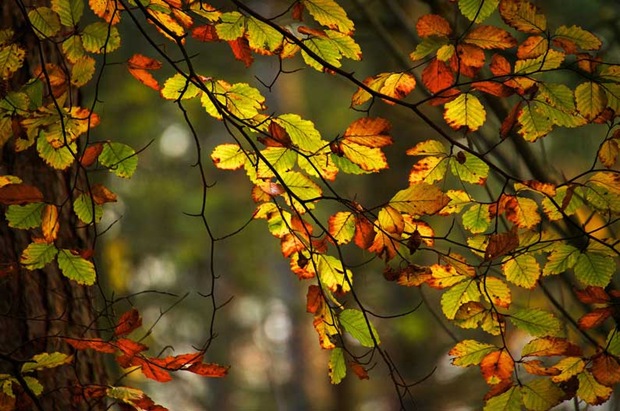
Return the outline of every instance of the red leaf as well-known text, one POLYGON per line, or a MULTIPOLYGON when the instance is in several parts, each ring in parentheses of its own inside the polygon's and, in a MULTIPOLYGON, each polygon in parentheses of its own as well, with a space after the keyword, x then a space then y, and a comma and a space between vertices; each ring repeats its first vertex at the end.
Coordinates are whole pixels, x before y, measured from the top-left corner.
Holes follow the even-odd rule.
POLYGON ((170 370, 178 370, 183 368, 189 365, 202 362, 203 355, 200 353, 189 353, 175 356, 171 356, 163 358, 149 358, 148 360, 152 363, 165 369, 170 370))
POLYGON ((434 58, 422 72, 422 82, 431 93, 436 93, 442 90, 449 89, 454 83, 455 78, 453 73, 445 62, 434 58))
POLYGON ((132 309, 124 313, 119 320, 115 328, 114 334, 117 336, 125 335, 130 333, 142 325, 142 320, 139 313, 137 309, 133 308, 132 309))
POLYGON ((189 371, 205 377, 223 377, 227 375, 229 367, 220 365, 213 363, 195 363, 190 366, 187 370, 189 371))
POLYGON ((492 81, 481 81, 479 82, 475 82, 471 87, 475 89, 497 97, 506 97, 511 96, 515 91, 507 87, 504 84, 492 81))
POLYGON ((298 1, 299 2, 296 2, 292 9, 292 18, 295 20, 302 21, 302 17, 304 9, 304 5, 302 2, 298 1))
POLYGON ((138 353, 146 350, 149 348, 145 345, 137 342, 126 338, 121 338, 116 341, 116 347, 120 350, 126 355, 130 357, 134 356, 138 353))
POLYGON ((269 136, 265 137, 258 137, 258 140, 263 144, 268 147, 291 147, 292 143, 290 137, 285 129, 274 121, 269 123, 269 136))
POLYGON ((0 204, 10 205, 31 203, 43 201, 43 195, 37 187, 25 184, 9 184, 4 186, 0 187, 0 204))
POLYGON ((81 350, 90 349, 94 349, 95 351, 107 353, 113 353, 116 351, 116 347, 109 342, 104 341, 100 338, 88 339, 81 339, 65 338, 64 340, 70 345, 76 349, 81 350))
POLYGON ((206 42, 215 41, 219 40, 215 26, 211 25, 207 25, 203 26, 197 27, 192 30, 192 37, 200 41, 206 42))
POLYGON ((361 380, 368 380, 369 376, 367 371, 363 366, 356 362, 351 362, 350 365, 351 369, 356 376, 361 380))
POLYGON ((610 301, 610 297, 607 293, 603 288, 599 287, 588 286, 588 287, 582 290, 575 290, 576 296, 582 303, 587 304, 602 304, 606 303, 610 301))
POLYGON ((315 285, 310 285, 308 289, 307 295, 306 300, 307 298, 307 312, 315 314, 321 306, 323 299, 319 286, 315 285))
POLYGON ((80 160, 80 164, 84 167, 88 167, 95 163, 103 149, 103 143, 96 143, 87 147, 84 151, 82 155, 80 160))
POLYGON ((169 373, 169 372, 158 366, 142 358, 138 357, 133 357, 135 358, 131 361, 131 365, 141 366, 141 370, 145 377, 160 382, 167 382, 172 380, 172 378, 169 373))
POLYGON ((131 400, 132 403, 141 410, 150 411, 168 411, 168 409, 160 405, 154 403, 152 399, 145 394, 143 394, 141 398, 137 400, 131 400))
POLYGON ((253 63, 253 59, 249 45, 248 40, 244 37, 237 38, 239 39, 227 41, 231 48, 236 59, 243 62, 246 67, 250 67, 253 63))
POLYGON ((128 61, 128 65, 130 69, 156 70, 162 68, 162 63, 155 59, 139 54, 134 54, 128 61))
POLYGON ((609 307, 605 307, 603 308, 598 308, 584 315, 579 319, 578 324, 581 329, 585 330, 597 327, 613 314, 613 309, 609 307))

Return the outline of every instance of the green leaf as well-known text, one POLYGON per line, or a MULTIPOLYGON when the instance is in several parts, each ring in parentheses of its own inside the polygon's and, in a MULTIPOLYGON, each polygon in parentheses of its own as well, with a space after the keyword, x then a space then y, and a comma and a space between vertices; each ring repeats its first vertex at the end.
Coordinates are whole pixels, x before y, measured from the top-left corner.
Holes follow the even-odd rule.
POLYGON ((37 227, 41 225, 42 217, 42 211, 45 206, 45 203, 38 202, 36 203, 30 203, 22 206, 20 205, 9 205, 5 216, 10 227, 22 229, 28 229, 37 227))
POLYGON ((602 287, 606 287, 610 282, 612 277, 616 270, 616 263, 612 257, 592 252, 584 252, 578 255, 577 260, 573 268, 577 279, 584 285, 589 286, 587 285, 602 287))
POLYGON ((469 131, 476 131, 483 125, 486 120, 486 112, 483 105, 475 95, 468 93, 462 93, 455 99, 445 104, 444 118, 450 127, 456 130, 463 128, 465 128, 469 131))
POLYGON ((93 53, 109 53, 114 51, 120 47, 121 43, 120 35, 116 26, 111 26, 104 22, 99 21, 99 22, 92 23, 84 28, 81 35, 83 46, 86 51, 93 53))
POLYGON ((293 195, 297 197, 299 201, 318 200, 322 194, 321 188, 309 178, 300 172, 294 171, 290 171, 281 174, 282 182, 292 193, 293 195))
POLYGON ((54 244, 40 243, 30 243, 27 248, 23 250, 20 260, 20 262, 26 269, 30 270, 41 269, 53 260, 58 252, 54 244))
POLYGON ((201 91, 201 90, 188 80, 180 73, 177 73, 165 81, 160 93, 162 97, 168 100, 184 100, 196 97, 201 91))
POLYGON ((361 311, 354 309, 346 309, 340 313, 339 318, 340 323, 349 334, 361 343, 361 345, 367 347, 374 347, 376 340, 376 344, 380 344, 379 336, 373 325, 365 319, 364 315, 361 311))
POLYGON ((432 36, 425 38, 418 44, 413 52, 409 56, 411 60, 415 61, 420 60, 436 52, 443 46, 447 44, 449 40, 447 37, 438 37, 432 36))
POLYGON ((345 157, 349 159, 353 163, 357 165, 364 170, 372 172, 376 172, 388 168, 388 164, 385 155, 380 148, 374 147, 368 147, 348 141, 346 139, 341 142, 340 147, 345 157))
POLYGON ((122 143, 112 142, 106 142, 98 159, 101 164, 118 176, 124 178, 130 178, 136 170, 138 162, 138 158, 134 150, 130 147, 122 143))
POLYGON ((25 50, 20 47, 16 44, 10 44, 0 48, 0 77, 4 80, 8 79, 18 70, 22 67, 26 53, 25 50))
POLYGON ((543 275, 548 276, 546 275, 558 274, 562 273, 571 268, 575 265, 579 256, 579 251, 574 247, 563 242, 554 244, 551 252, 548 256, 548 260, 543 269, 543 275))
POLYGON ((48 368, 54 368, 71 362, 74 357, 60 352, 56 352, 50 353, 45 352, 40 354, 34 355, 31 360, 26 362, 22 365, 21 372, 24 373, 40 370, 48 368))
POLYGON ((332 384, 339 384, 343 380, 346 375, 346 365, 344 356, 344 352, 342 348, 337 347, 331 350, 331 352, 328 367, 329 365, 329 372, 330 380, 332 384))
POLYGON ((463 340, 458 343, 450 350, 449 355, 455 358, 451 359, 452 364, 457 366, 466 367, 473 365, 478 365, 486 355, 499 349, 495 345, 479 342, 475 340, 463 340))
POLYGON ((554 34, 555 36, 569 40, 574 43, 580 48, 584 50, 596 50, 600 49, 602 43, 598 37, 589 31, 575 25, 569 27, 564 25, 557 28, 554 34))
POLYGON ((593 81, 588 81, 578 85, 575 90, 576 103, 578 111, 587 119, 591 120, 600 114, 607 105, 607 101, 605 93, 602 87, 597 83, 593 81))
POLYGON ((441 303, 442 309, 447 319, 452 320, 454 319, 460 307, 466 303, 473 301, 479 301, 481 296, 480 292, 475 281, 471 280, 467 280, 455 285, 444 293, 441 298, 441 303))
POLYGON ((452 174, 454 175, 462 181, 474 184, 483 185, 486 181, 489 171, 489 166, 484 161, 469 153, 463 151, 458 154, 456 158, 451 160, 450 165, 452 174), (462 152, 462 162, 460 158, 462 152))
POLYGON ((282 147, 268 147, 260 152, 265 159, 259 158, 258 161, 258 165, 256 168, 258 178, 268 178, 275 177, 274 172, 266 165, 268 164, 278 173, 283 173, 292 170, 297 162, 298 156, 294 150, 282 147))
POLYGON ((338 31, 348 35, 352 34, 354 30, 354 23, 348 18, 344 9, 333 0, 303 0, 303 4, 316 21, 322 25, 338 31))
POLYGON ((527 142, 533 142, 546 135, 552 130, 553 124, 550 118, 545 115, 544 110, 540 110, 537 108, 543 103, 533 101, 523 107, 519 113, 517 119, 519 126, 520 124, 519 132, 527 142))
POLYGON ((95 72, 95 60, 91 57, 87 56, 83 56, 75 61, 73 66, 71 69, 71 84, 77 87, 81 87, 88 83, 92 78, 95 72))
POLYGON ((246 83, 235 83, 226 92, 225 96, 226 106, 231 113, 233 115, 241 119, 250 119, 256 116, 259 112, 261 110, 265 109, 264 103, 266 98, 255 88, 246 83))
POLYGON ((565 54, 559 51, 549 49, 545 54, 533 59, 528 59, 518 60, 515 62, 514 73, 523 75, 537 73, 537 72, 546 71, 557 69, 561 65, 565 58, 565 54))
POLYGON ((72 251, 67 249, 60 249, 58 252, 58 264, 60 269, 64 276, 80 284, 87 285, 94 285, 96 278, 96 272, 93 263, 85 259, 78 255, 74 255, 72 251))
POLYGON ((485 20, 496 10, 500 0, 459 0, 458 3, 459 8, 464 17, 471 21, 475 21, 476 23, 480 23, 485 20))
POLYGON ((51 3, 52 8, 60 17, 60 21, 64 26, 74 28, 72 27, 76 27, 83 14, 84 2, 83 0, 52 0, 51 3))
POLYGON ((40 156, 47 164, 56 169, 60 170, 64 170, 71 166, 75 160, 75 156, 77 152, 77 145, 71 142, 68 146, 64 145, 59 148, 54 148, 48 140, 44 132, 41 132, 37 140, 37 150, 40 156))
POLYGON ((530 335, 539 337, 546 336, 556 336, 560 333, 562 326, 562 322, 556 317, 552 313, 535 308, 518 309, 508 317, 514 326, 530 334, 530 335))
POLYGON ((520 387, 514 386, 505 392, 499 395, 493 397, 488 400, 484 406, 483 411, 521 411, 523 402, 520 387))
POLYGON ((529 410, 536 411, 547 411, 559 403, 565 395, 563 391, 548 378, 539 378, 529 382, 522 387, 521 390, 524 406, 529 410))
POLYGON ((529 289, 534 289, 541 274, 541 269, 535 257, 529 254, 522 254, 515 257, 507 257, 504 261, 502 268, 504 274, 507 280, 516 285, 522 287, 529 289))
POLYGON ((609 332, 606 343, 606 346, 609 353, 615 356, 620 356, 620 330, 616 328, 612 328, 609 332))
POLYGON ((28 12, 28 17, 37 36, 42 39, 56 35, 60 29, 60 20, 58 15, 48 7, 39 7, 28 12))
POLYGON ((326 141, 321 139, 321 135, 316 129, 314 125, 311 121, 303 119, 298 114, 282 114, 274 120, 276 123, 284 128, 290 137, 294 145, 304 151, 313 154, 322 151, 329 150, 329 145, 326 141))
POLYGON ((489 206, 488 204, 480 204, 476 203, 471 205, 462 215, 463 227, 471 232, 471 233, 476 234, 485 232, 488 228, 491 222, 491 218, 489 206))
POLYGON ((236 11, 224 13, 220 15, 221 22, 215 26, 218 38, 222 40, 231 41, 243 36, 245 32, 245 17, 240 13, 236 11))
POLYGON ((64 54, 70 62, 74 62, 85 55, 85 51, 83 46, 81 37, 73 35, 69 37, 62 43, 61 47, 64 54))
POLYGON ((265 51, 272 52, 277 51, 282 45, 284 38, 282 34, 267 24, 251 16, 246 19, 247 27, 246 35, 249 45, 252 49, 260 53, 265 53, 265 51))
POLYGON ((85 194, 81 194, 74 200, 73 205, 74 212, 83 223, 88 224, 98 223, 101 219, 103 214, 103 206, 93 203, 92 199, 88 193, 83 193, 85 194))
POLYGON ((44 389, 43 385, 39 382, 39 380, 33 377, 29 376, 24 376, 24 380, 26 383, 28 387, 36 396, 38 396, 42 394, 44 389))
POLYGON ((579 387, 576 394, 587 403, 593 405, 599 405, 607 401, 610 397, 613 391, 610 387, 600 384, 588 370, 585 370, 577 376, 579 383, 579 387))

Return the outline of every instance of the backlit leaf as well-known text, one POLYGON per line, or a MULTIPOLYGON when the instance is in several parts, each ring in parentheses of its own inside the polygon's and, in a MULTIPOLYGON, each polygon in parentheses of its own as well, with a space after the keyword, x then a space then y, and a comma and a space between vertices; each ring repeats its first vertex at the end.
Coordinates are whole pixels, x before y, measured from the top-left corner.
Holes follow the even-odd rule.
POLYGON ((214 363, 207 363, 195 362, 185 369, 195 374, 205 377, 220 378, 226 376, 230 367, 224 366, 214 363))
POLYGON ((332 256, 324 254, 314 254, 312 258, 322 285, 334 292, 346 292, 350 291, 353 280, 351 271, 347 269, 344 271, 342 262, 338 259, 332 256))
POLYGON ((58 264, 60 269, 64 276, 80 284, 87 285, 92 285, 95 283, 96 277, 95 269, 93 263, 85 259, 79 255, 74 254, 71 250, 66 249, 58 250, 58 264))
POLYGON ((41 223, 42 219, 42 210, 45 208, 46 204, 41 202, 37 202, 20 206, 22 205, 9 205, 6 212, 5 216, 8 221, 9 226, 14 228, 27 229, 38 227, 41 223))
POLYGON ((448 43, 448 38, 442 37, 437 37, 433 36, 431 37, 424 38, 422 42, 418 44, 413 52, 409 56, 411 60, 415 61, 420 60, 438 51, 440 48, 448 43))
POLYGON ((344 139, 357 144, 369 147, 383 147, 392 144, 393 140, 388 134, 390 128, 390 124, 388 120, 381 118, 376 118, 364 117, 354 121, 348 126, 344 133, 343 138, 344 139))
POLYGON ((38 242, 34 242, 29 244, 27 248, 23 250, 20 258, 20 262, 26 269, 33 270, 42 268, 52 261, 58 252, 54 244, 42 243, 38 242))
POLYGON ((457 284, 445 292, 444 293, 441 298, 441 303, 442 309, 447 319, 451 320, 454 319, 459 308, 466 303, 473 301, 479 301, 481 294, 475 281, 471 280, 467 280, 457 284))
POLYGON ((574 25, 569 27, 564 25, 557 28, 554 34, 557 37, 571 41, 583 50, 596 50, 600 49, 602 43, 598 37, 590 32, 578 26, 574 25))
POLYGON ((553 246, 553 248, 543 269, 543 275, 561 274, 575 265, 580 254, 576 248, 567 244, 562 243, 553 246))
POLYGON ((383 169, 389 168, 385 155, 380 148, 369 147, 354 143, 349 140, 345 139, 340 142, 340 147, 345 157, 365 171, 377 172, 383 169))
POLYGON ((547 336, 556 336, 560 331, 563 323, 555 316, 552 313, 535 308, 516 309, 509 317, 514 326, 522 330, 527 332, 531 335, 540 337, 547 336))
POLYGON ((493 397, 488 400, 485 405, 483 411, 522 411, 522 397, 520 387, 514 386, 509 389, 501 394, 493 397))
POLYGON ((299 201, 316 200, 320 198, 322 191, 320 187, 302 173, 295 171, 289 171, 281 174, 282 181, 286 188, 291 191, 294 196, 298 198, 299 201))
POLYGON ((332 349, 330 356, 328 365, 329 371, 330 380, 332 384, 339 384, 346 375, 346 366, 343 349, 339 347, 332 349))
POLYGON ((594 357, 591 370, 592 374, 597 381, 602 384, 610 387, 620 382, 620 365, 615 357, 602 352, 599 356, 594 357))
POLYGON ((431 36, 442 36, 446 37, 450 35, 452 31, 450 24, 446 19, 439 15, 431 14, 425 14, 419 18, 416 24, 416 30, 419 37, 423 38, 431 36))
POLYGON ((120 10, 122 10, 122 5, 114 0, 89 0, 89 4, 92 11, 99 17, 105 20, 107 23, 116 24, 120 22, 120 10))
POLYGON ((24 49, 20 47, 16 44, 10 44, 0 48, 0 76, 3 80, 7 80, 9 78, 18 70, 22 67, 26 53, 24 49))
POLYGON ((247 18, 246 25, 247 30, 246 35, 250 47, 256 52, 262 54, 272 53, 281 47, 284 39, 283 35, 267 24, 251 16, 247 18))
POLYGON ((543 338, 538 338, 530 341, 523 347, 521 355, 524 357, 543 356, 582 356, 582 351, 580 347, 563 338, 551 337, 545 337, 543 338))
POLYGON ((491 221, 490 209, 488 204, 473 204, 462 215, 463 227, 475 234, 482 233, 486 231, 490 225, 491 221))
POLYGON ((455 357, 451 359, 453 365, 464 367, 473 365, 477 365, 490 353, 498 350, 498 347, 491 344, 483 343, 473 340, 463 340, 458 343, 449 351, 448 355, 455 357))
POLYGON ((479 23, 487 19, 496 9, 500 1, 498 0, 458 0, 458 5, 461 12, 468 20, 473 21, 479 23))
POLYGON ((486 119, 486 112, 482 104, 475 95, 468 93, 462 93, 454 100, 446 104, 445 105, 444 118, 448 124, 454 129, 457 130, 463 127, 470 131, 476 131, 483 125, 486 119))
POLYGON ((524 406, 529 410, 536 411, 545 411, 550 409, 561 401, 565 393, 548 378, 540 378, 531 381, 524 385, 521 389, 524 406))
POLYGON ((21 368, 21 372, 24 373, 41 370, 48 368, 54 368, 65 364, 69 364, 73 360, 73 356, 68 355, 60 352, 55 352, 49 353, 45 352, 33 356, 31 362, 30 360, 24 363, 21 368))
POLYGON ((575 277, 584 285, 589 285, 593 286, 606 287, 609 283, 616 270, 616 264, 613 258, 609 256, 592 252, 583 252, 578 255, 577 260, 573 268, 575 273, 575 277))
POLYGON ((379 336, 372 323, 368 322, 361 311, 354 309, 346 309, 340 313, 339 318, 340 323, 347 332, 353 337, 360 342, 361 345, 367 347, 374 347, 376 340, 376 344, 380 344, 379 336))
POLYGON ((467 33, 463 40, 466 43, 475 45, 483 49, 507 49, 516 46, 517 42, 515 38, 506 31, 494 26, 481 25, 476 27, 467 33))
POLYGON ((483 358, 480 363, 480 367, 484 378, 488 385, 492 385, 497 384, 503 381, 511 378, 514 370, 514 361, 510 355, 506 350, 498 350, 496 351, 492 351, 483 358))
POLYGON ((522 254, 515 257, 508 257, 502 265, 502 270, 507 280, 516 285, 522 287, 529 289, 534 289, 541 274, 541 269, 535 257, 529 254, 522 254))
POLYGON ((535 5, 528 1, 520 0, 502 0, 499 7, 500 14, 505 23, 514 28, 522 32, 535 34, 540 33, 544 33, 547 27, 547 23, 546 18, 535 5))
POLYGON ((449 200, 439 187, 425 183, 411 184, 411 186, 396 193, 389 202, 390 206, 402 212, 415 216, 426 214, 431 215, 442 209, 447 204, 449 200))
POLYGON ((458 153, 455 159, 453 159, 450 163, 452 173, 463 182, 466 182, 474 184, 483 185, 486 181, 489 171, 489 166, 481 159, 467 152, 463 151, 458 153))
POLYGON ((617 140, 615 139, 604 141, 600 148, 598 152, 598 157, 602 164, 607 168, 612 168, 616 164, 618 156, 620 152, 620 148, 617 140))
POLYGON ((294 145, 299 148, 308 153, 314 154, 323 150, 329 150, 328 143, 324 140, 321 139, 321 135, 316 129, 313 122, 306 120, 295 114, 282 114, 274 120, 277 124, 285 129, 294 145))
POLYGON ((66 170, 74 161, 77 150, 77 146, 74 142, 67 146, 63 146, 59 148, 55 148, 48 140, 42 132, 37 139, 37 150, 40 156, 47 164, 56 169, 61 170, 66 170))
POLYGON ((114 329, 114 335, 117 336, 127 335, 142 325, 142 319, 138 310, 133 308, 122 314, 119 319, 114 329))
MULTIPOLYGON (((408 95, 416 86, 416 81, 414 76, 408 73, 382 73, 375 76, 369 77, 364 80, 365 85, 374 91, 395 99, 402 99, 408 95)), ((371 94, 360 87, 354 94, 352 98, 352 105, 354 106, 363 104, 372 98, 371 94)), ((387 103, 392 105, 396 103, 388 100, 383 100, 387 103)))
POLYGON ((542 55, 538 57, 530 59, 518 60, 515 62, 514 73, 523 75, 537 73, 537 72, 553 70, 559 68, 565 59, 565 54, 561 52, 551 49, 549 49, 542 55))
POLYGON ((106 142, 101 153, 98 158, 100 163, 116 175, 123 178, 130 178, 136 170, 138 162, 138 158, 134 150, 130 147, 122 143, 112 142, 106 142))
POLYGON ((338 244, 347 244, 353 239, 355 231, 355 218, 352 212, 338 212, 330 217, 328 221, 329 232, 334 238, 338 244))
POLYGON ((425 68, 422 73, 422 81, 428 90, 432 93, 436 93, 448 89, 454 85, 455 77, 453 72, 447 64, 435 57, 425 68))
POLYGON ((71 69, 71 84, 77 87, 81 87, 88 83, 92 78, 95 72, 95 60, 91 57, 87 56, 83 56, 75 61, 73 66, 71 69))
POLYGON ((46 242, 51 243, 56 239, 58 232, 59 228, 58 209, 55 205, 51 204, 47 204, 43 209, 41 217, 42 221, 41 225, 42 233, 46 242))
POLYGON ((532 35, 520 44, 517 50, 517 56, 520 60, 537 58, 545 53, 549 48, 548 41, 545 37, 537 35, 532 35))
POLYGON ((586 119, 591 120, 600 114, 606 106, 607 100, 605 93, 599 84, 592 81, 588 81, 578 85, 575 90, 576 104, 579 111, 586 119))
POLYGON ((78 196, 74 201, 73 206, 74 212, 83 223, 88 224, 98 223, 101 219, 103 215, 103 210, 102 206, 94 203, 91 197, 88 193, 83 193, 78 196))
POLYGON ((242 168, 246 162, 247 156, 245 152, 236 144, 221 144, 214 149, 211 155, 213 161, 217 168, 227 170, 236 170, 242 168))
POLYGON ((587 403, 591 405, 598 405, 602 404, 608 400, 613 392, 612 388, 600 384, 588 370, 585 370, 577 376, 579 383, 579 387, 576 394, 587 403))
POLYGON ((559 375, 552 376, 551 380, 556 383, 567 381, 582 371, 585 367, 585 363, 582 358, 578 357, 566 357, 559 361, 554 367, 555 368, 561 371, 559 375))
MULTIPOLYGON (((120 35, 118 29, 114 26, 110 26, 104 22, 96 22, 90 24, 83 29, 81 36, 84 49, 89 52, 94 53, 109 53, 114 51, 120 47, 121 41, 120 35)), ((77 0, 81 2, 83 0, 77 0)))
POLYGON ((60 21, 59 16, 48 7, 39 7, 28 12, 28 17, 34 29, 37 36, 41 39, 54 36, 60 29, 60 21))
POLYGON ((520 196, 514 196, 504 195, 500 201, 501 205, 504 210, 507 219, 515 224, 520 228, 524 228, 529 229, 534 227, 540 223, 541 219, 540 213, 538 211, 538 204, 532 199, 520 196))
POLYGON ((220 23, 216 25, 216 31, 219 39, 230 41, 231 40, 235 40, 238 38, 243 36, 245 32, 245 18, 240 12, 235 11, 230 12, 222 13, 220 17, 221 21, 220 23))
POLYGON ((177 73, 165 81, 160 93, 162 97, 168 100, 189 99, 195 97, 200 93, 200 89, 192 83, 181 74, 177 73))
POLYGON ((508 308, 512 301, 512 297, 510 289, 506 283, 499 278, 487 276, 481 283, 480 287, 482 296, 492 304, 497 307, 508 308))
POLYGON ((320 24, 348 35, 352 34, 354 30, 354 23, 348 18, 344 9, 333 0, 303 0, 304 5, 308 11, 314 18, 320 24))

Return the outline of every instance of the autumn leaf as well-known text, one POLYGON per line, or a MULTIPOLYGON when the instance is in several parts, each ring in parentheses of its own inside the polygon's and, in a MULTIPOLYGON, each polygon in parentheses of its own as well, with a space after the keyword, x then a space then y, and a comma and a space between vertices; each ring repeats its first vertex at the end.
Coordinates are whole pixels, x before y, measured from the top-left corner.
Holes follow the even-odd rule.
POLYGON ((0 187, 0 204, 10 205, 17 204, 22 204, 42 202, 43 200, 43 195, 37 187, 22 183, 17 184, 8 184, 0 187))
MULTIPOLYGON (((416 87, 416 81, 414 76, 408 73, 382 73, 365 79, 363 83, 372 90, 380 94, 399 100, 407 96, 416 87)), ((352 98, 352 106, 362 105, 373 97, 369 92, 360 87, 354 94, 352 98)), ((384 99, 385 103, 392 105, 396 103, 393 101, 384 99)))
POLYGON ((140 54, 134 54, 128 61, 128 69, 131 75, 145 85, 157 91, 161 89, 158 82, 152 75, 149 70, 159 70, 163 64, 159 61, 140 54))
POLYGON ((592 373, 586 370, 577 375, 579 383, 579 387, 576 394, 587 403, 593 405, 600 405, 607 401, 611 395, 613 391, 610 387, 605 386, 596 381, 592 373))
POLYGON ((528 1, 522 0, 502 0, 499 6, 499 11, 502 18, 506 24, 522 32, 535 34, 542 33, 546 30, 547 26, 546 18, 535 5, 528 1))
POLYGON ((44 238, 48 243, 52 243, 57 237, 60 226, 59 227, 59 222, 58 209, 55 205, 47 204, 43 209, 41 217, 41 227, 44 238))
POLYGON ((123 314, 119 319, 117 325, 115 326, 114 333, 117 336, 127 335, 142 325, 142 319, 137 309, 133 308, 123 314))
POLYGON ((446 90, 453 86, 455 79, 454 73, 446 63, 435 57, 425 68, 422 73, 422 81, 426 88, 432 93, 437 93, 443 90, 446 90))
POLYGON ((444 117, 449 126, 456 130, 464 128, 468 131, 476 131, 483 125, 486 120, 486 112, 483 106, 477 97, 469 93, 462 93, 454 100, 446 104, 445 105, 444 117))
POLYGON ((443 208, 447 204, 449 200, 441 190, 436 186, 424 183, 418 183, 411 186, 396 193, 389 202, 390 206, 399 211, 415 216, 423 215, 425 214, 430 215, 434 214, 443 208))
POLYGON ((506 350, 500 350, 496 351, 493 351, 489 353, 481 359, 480 366, 484 378, 488 385, 492 385, 500 383, 500 382, 511 378, 514 370, 514 361, 510 355, 506 350))
POLYGON ((487 355, 493 352, 497 352, 498 348, 491 344, 479 342, 475 340, 463 340, 456 344, 448 353, 452 358, 452 364, 463 367, 474 365, 478 365, 487 355))
POLYGON ((506 49, 511 48, 517 45, 516 39, 506 31, 494 26, 481 25, 474 28, 473 30, 469 31, 463 39, 463 42, 477 46, 483 49, 506 49))
POLYGON ((79 350, 92 349, 99 352, 108 353, 112 353, 116 352, 116 348, 111 342, 105 341, 99 338, 80 339, 68 338, 64 338, 64 342, 65 341, 74 348, 79 350))
POLYGON ((228 372, 229 367, 213 363, 194 363, 186 369, 187 370, 198 375, 206 377, 211 377, 218 378, 226 376, 228 372))
POLYGON ((452 32, 450 24, 446 19, 439 15, 430 14, 426 14, 419 18, 416 24, 416 30, 419 37, 424 38, 432 36, 439 36, 448 37, 452 32))

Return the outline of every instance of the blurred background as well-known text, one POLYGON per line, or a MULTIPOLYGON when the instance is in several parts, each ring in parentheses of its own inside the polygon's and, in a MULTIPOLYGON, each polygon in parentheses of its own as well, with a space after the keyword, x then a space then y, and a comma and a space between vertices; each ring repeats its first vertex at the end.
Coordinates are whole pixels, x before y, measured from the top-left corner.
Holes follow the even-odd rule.
MULTIPOLYGON (((350 375, 337 387, 330 384, 328 374, 328 353, 320 349, 310 314, 305 312, 305 296, 309 282, 300 283, 281 254, 279 242, 269 234, 264 220, 250 221, 255 205, 250 198, 251 186, 243 171, 225 172, 214 168, 209 156, 214 146, 231 140, 222 124, 207 115, 196 100, 184 104, 195 128, 208 184, 205 214, 214 237, 226 239, 213 243, 200 219, 192 216, 200 213, 203 200, 196 141, 176 104, 164 101, 129 75, 124 62, 135 52, 159 58, 127 19, 120 26, 124 48, 109 56, 98 91, 96 111, 104 121, 91 134, 92 141, 111 139, 124 142, 139 151, 139 167, 132 180, 122 180, 110 175, 94 175, 94 179, 104 179, 120 200, 108 206, 99 229, 97 264, 103 273, 105 292, 109 299, 130 296, 113 306, 118 315, 133 306, 141 312, 144 320, 141 331, 153 354, 173 355, 192 351, 209 339, 213 309, 211 297, 212 272, 216 274, 215 297, 217 304, 229 302, 216 312, 214 325, 215 335, 205 360, 231 366, 228 377, 210 380, 187 373, 176 373, 173 381, 165 384, 148 381, 138 373, 128 374, 125 385, 138 384, 158 403, 172 410, 327 410, 389 411, 398 409, 393 385, 383 363, 376 357, 369 381, 350 375)), ((438 303, 440 292, 401 287, 383 280, 383 262, 376 260, 353 269, 357 291, 371 309, 384 316, 406 313, 421 304, 412 314, 375 322, 385 348, 407 382, 421 382, 412 388, 416 410, 465 411, 481 409, 481 399, 488 388, 477 370, 452 367, 447 354, 457 338, 475 338, 476 332, 458 329, 445 322, 438 303)), ((287 73, 280 75, 271 90, 260 84, 273 82, 280 68, 276 59, 258 56, 249 70, 232 56, 226 44, 202 44, 188 38, 187 48, 194 54, 194 63, 199 74, 233 82, 249 82, 267 97, 268 113, 297 113, 314 122, 325 140, 331 140, 362 114, 348 108, 354 87, 340 78, 306 67, 299 57, 284 62, 287 73)), ((354 71, 359 79, 382 72, 405 70, 414 66, 406 57, 416 46, 415 23, 421 15, 433 12, 455 17, 456 4, 448 1, 378 0, 339 0, 357 26, 355 36, 364 54, 363 62, 344 61, 344 69, 354 71)), ((395 144, 386 149, 390 170, 361 178, 340 175, 335 184, 341 195, 371 207, 382 203, 407 185, 408 170, 416 160, 404 154, 404 150, 437 135, 407 111, 376 102, 370 114, 390 119, 395 144)), ((546 12, 551 26, 578 24, 595 32, 603 41, 609 61, 619 62, 620 6, 616 0, 534 1, 546 12)), ((541 163, 564 170, 569 177, 583 163, 582 153, 594 153, 603 135, 594 128, 557 132, 544 143, 532 145, 541 163)), ((266 16, 273 16, 287 9, 290 1, 247 1, 266 16)), ((492 140, 498 129, 499 120, 491 118, 483 131, 492 140)), ((168 42, 153 31, 155 41, 170 50, 171 58, 179 57, 168 42)), ((440 109, 429 107, 423 110, 442 124, 440 109)), ((419 90, 409 97, 413 102, 425 96, 419 90)), ((155 74, 161 80, 173 73, 164 71, 155 74)), ((487 24, 500 22, 496 12, 487 24)), ((326 217, 335 209, 318 210, 326 217)), ((85 98, 90 103, 94 97, 94 89, 85 98)), ((438 222, 436 233, 447 230, 438 222)), ((617 409, 615 403, 599 409, 617 409)), ((360 263, 372 256, 358 256, 360 263)), ((212 1, 214 7, 228 2, 212 1)))

